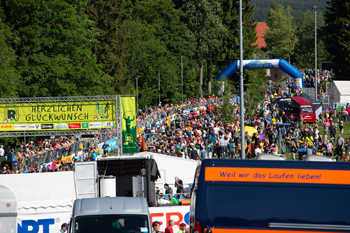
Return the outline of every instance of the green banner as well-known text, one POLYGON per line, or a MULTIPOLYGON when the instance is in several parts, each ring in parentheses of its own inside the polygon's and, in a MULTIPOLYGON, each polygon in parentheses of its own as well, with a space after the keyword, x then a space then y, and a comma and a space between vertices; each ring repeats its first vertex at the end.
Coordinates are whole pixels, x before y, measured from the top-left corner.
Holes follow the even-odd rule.
POLYGON ((136 118, 135 101, 135 97, 121 97, 121 101, 122 129, 122 139, 123 145, 122 150, 123 154, 126 153, 136 153, 137 151, 136 140, 137 140, 136 135, 136 118))

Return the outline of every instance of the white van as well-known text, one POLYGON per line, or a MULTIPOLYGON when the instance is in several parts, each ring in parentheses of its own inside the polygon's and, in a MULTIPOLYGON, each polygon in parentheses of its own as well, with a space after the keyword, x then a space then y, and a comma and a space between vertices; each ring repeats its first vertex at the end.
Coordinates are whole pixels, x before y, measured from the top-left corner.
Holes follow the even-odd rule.
POLYGON ((144 198, 128 197, 105 197, 101 198, 96 198, 76 199, 74 203, 71 220, 69 226, 69 233, 93 233, 100 232, 106 233, 110 232, 117 233, 151 233, 152 231, 149 211, 146 199, 144 198))

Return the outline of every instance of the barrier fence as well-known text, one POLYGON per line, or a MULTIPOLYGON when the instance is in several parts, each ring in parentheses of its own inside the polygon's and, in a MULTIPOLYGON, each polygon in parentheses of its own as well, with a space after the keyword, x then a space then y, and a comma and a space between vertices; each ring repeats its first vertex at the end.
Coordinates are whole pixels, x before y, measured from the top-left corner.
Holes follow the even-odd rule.
MULTIPOLYGON (((61 159, 65 157, 70 155, 74 155, 76 151, 82 151, 84 159, 89 157, 89 151, 93 144, 95 145, 106 142, 111 139, 116 137, 116 133, 112 131, 113 132, 105 131, 96 135, 92 138, 88 138, 84 140, 75 142, 68 147, 65 147, 60 149, 56 149, 44 150, 36 153, 36 155, 28 157, 24 157, 17 160, 17 164, 18 168, 23 168, 25 164, 29 167, 36 164, 40 165, 46 163, 44 164, 50 163, 54 161, 58 158, 61 159), (80 145, 80 144, 82 144, 82 149, 80 145)), ((8 163, 15 162, 8 159, 6 155, 0 158, 0 166, 3 167, 2 162, 8 163)))
POLYGON ((218 97, 214 99, 208 100, 204 103, 200 103, 190 104, 183 106, 179 107, 175 107, 166 111, 164 110, 160 112, 155 112, 147 117, 147 119, 140 120, 136 123, 137 129, 143 128, 144 127, 148 125, 153 127, 158 122, 162 122, 167 119, 168 116, 173 116, 171 115, 177 114, 183 111, 189 111, 198 107, 206 105, 210 106, 216 104, 220 104, 221 100, 220 101, 218 97))

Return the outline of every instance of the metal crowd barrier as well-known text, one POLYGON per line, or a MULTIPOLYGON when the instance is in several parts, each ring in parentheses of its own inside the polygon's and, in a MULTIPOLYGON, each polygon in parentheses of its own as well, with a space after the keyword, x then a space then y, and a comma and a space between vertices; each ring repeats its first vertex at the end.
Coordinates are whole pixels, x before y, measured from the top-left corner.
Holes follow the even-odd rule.
MULTIPOLYGON (((167 114, 163 114, 158 112, 154 113, 150 116, 147 117, 147 119, 144 119, 136 123, 138 129, 141 128, 142 128, 148 125, 151 125, 151 127, 154 127, 156 123, 160 121, 164 121, 167 117, 172 115, 177 114, 181 111, 189 110, 200 107, 201 106, 205 104, 196 103, 194 104, 188 104, 188 105, 177 108, 167 110, 166 113, 167 114)), ((216 99, 209 100, 206 104, 212 105, 217 104, 222 104, 223 101, 219 101, 219 99, 218 98, 214 98, 216 99)))

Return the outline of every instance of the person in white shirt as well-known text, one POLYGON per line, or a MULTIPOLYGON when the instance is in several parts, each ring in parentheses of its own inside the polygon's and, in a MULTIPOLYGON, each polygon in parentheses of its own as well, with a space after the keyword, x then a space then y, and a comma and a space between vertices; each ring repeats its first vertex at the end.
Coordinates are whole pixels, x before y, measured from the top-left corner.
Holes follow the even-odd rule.
POLYGON ((219 139, 218 143, 219 143, 220 158, 221 158, 225 156, 225 148, 227 144, 226 142, 227 138, 223 136, 219 139))
POLYGON ((255 150, 255 155, 261 154, 262 152, 263 151, 259 148, 261 147, 257 147, 255 150))
POLYGON ((5 153, 5 150, 3 149, 3 145, 1 145, 0 152, 0 157, 3 157, 5 153))
POLYGON ((165 195, 162 195, 158 201, 159 206, 160 205, 165 204, 170 204, 170 201, 163 196, 165 195))

